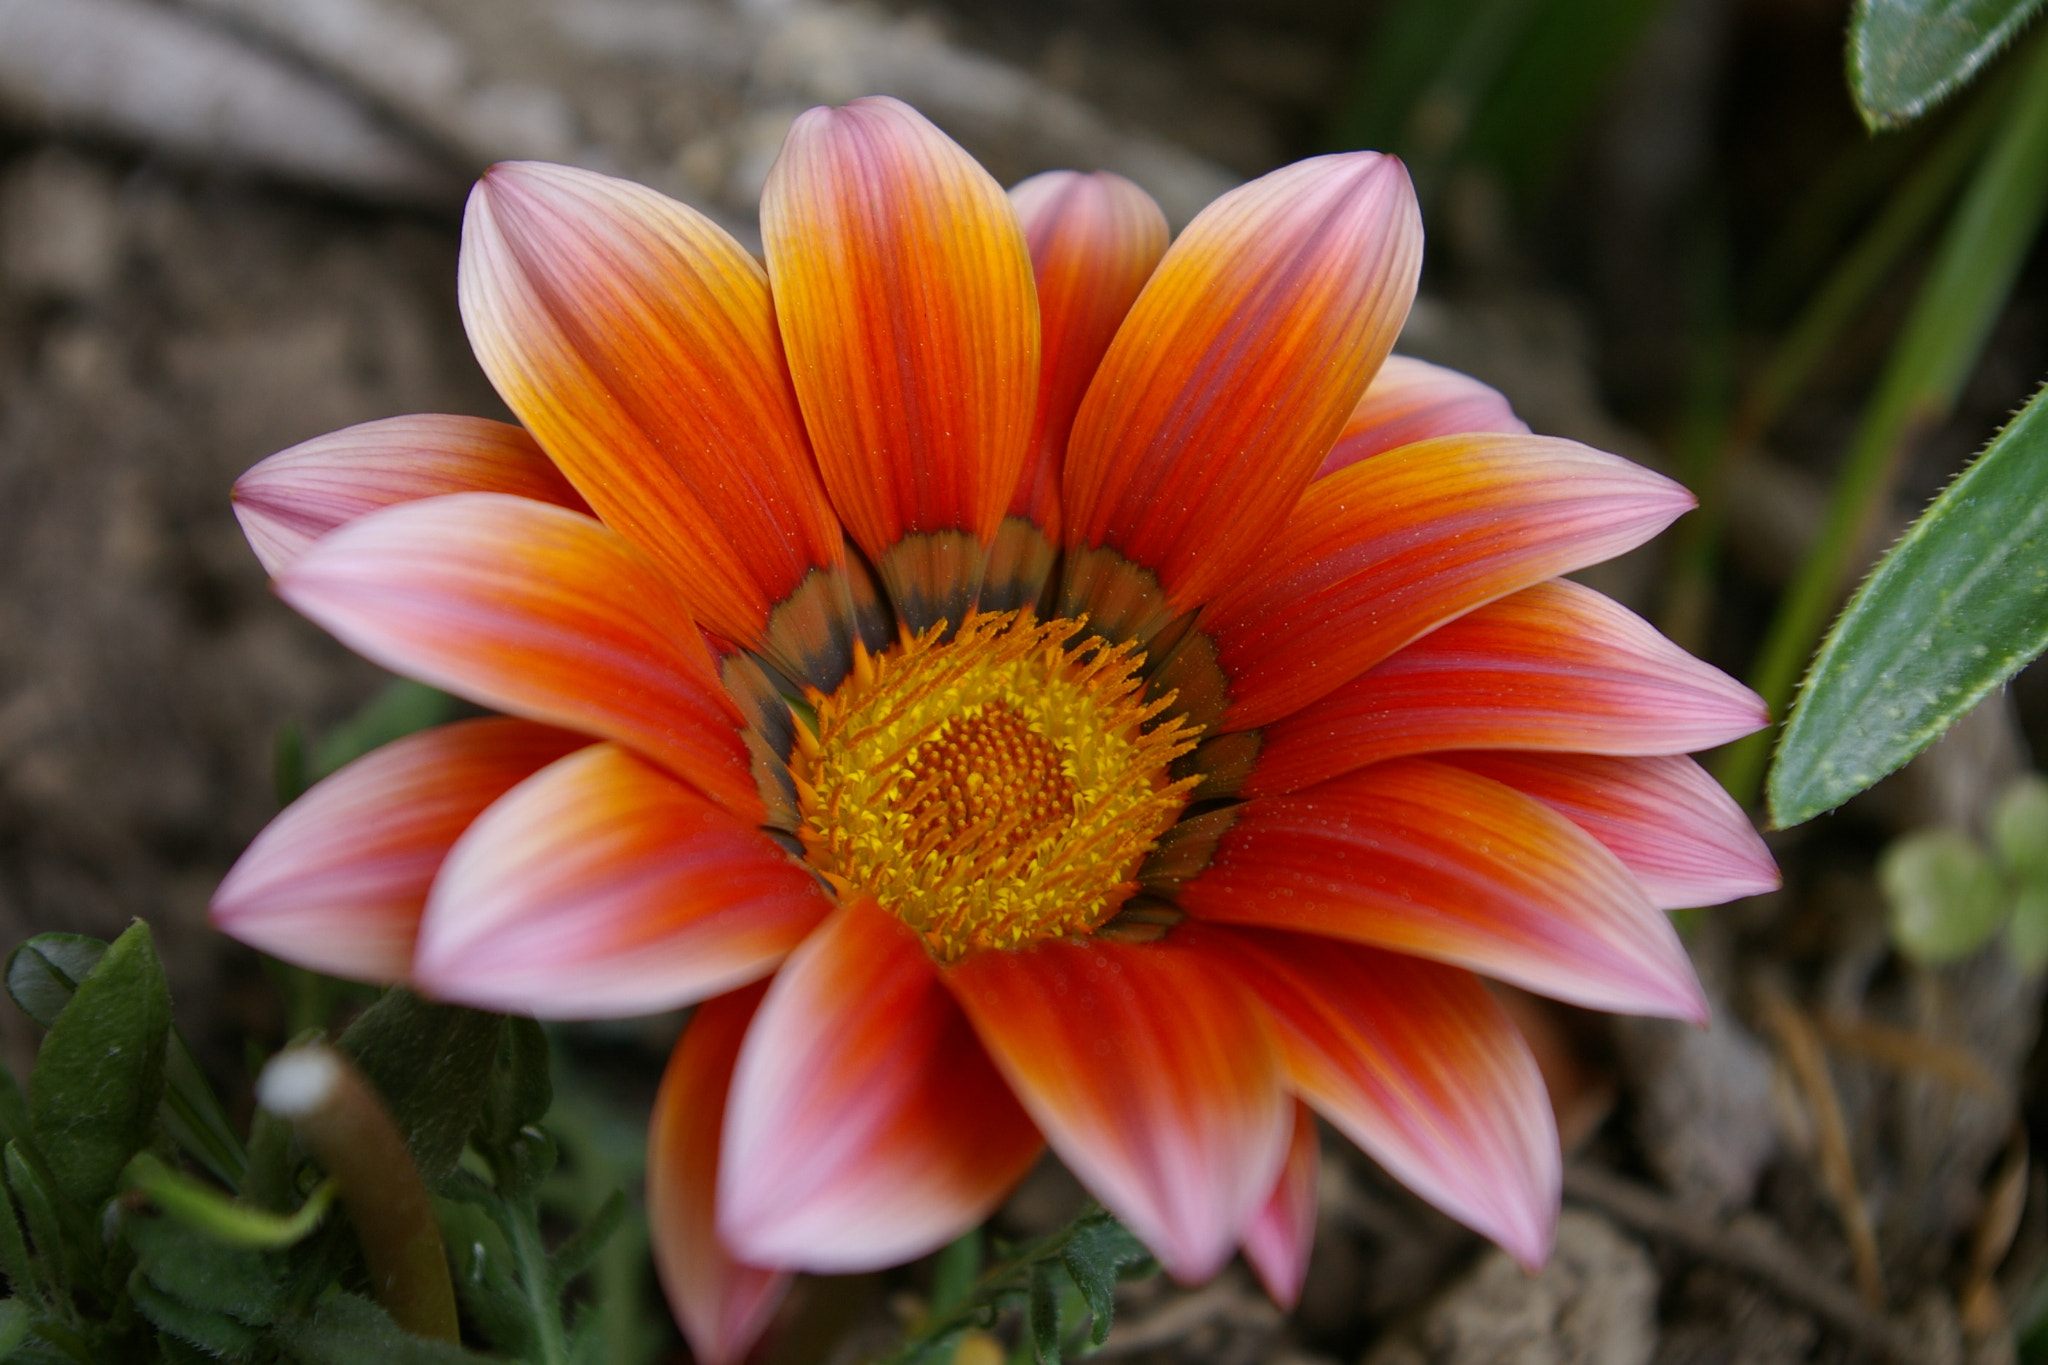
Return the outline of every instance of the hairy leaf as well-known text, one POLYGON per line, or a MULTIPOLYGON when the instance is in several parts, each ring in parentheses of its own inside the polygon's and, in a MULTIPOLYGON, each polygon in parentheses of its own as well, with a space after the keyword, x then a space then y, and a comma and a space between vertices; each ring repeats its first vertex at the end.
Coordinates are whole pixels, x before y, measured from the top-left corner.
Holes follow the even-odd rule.
POLYGON ((504 1016, 429 1002, 402 988, 393 988, 362 1014, 340 1037, 338 1046, 361 1068, 387 1106, 429 1188, 438 1190, 451 1176, 490 1089, 504 1016))
POLYGON ((148 927, 139 920, 117 939, 57 1016, 39 1052, 31 1080, 30 1115, 36 1142, 63 1193, 90 1210, 110 1194, 123 1168, 148 1139, 162 1095, 165 1051, 170 1027, 170 1000, 148 927))
POLYGON ((1840 617, 1818 654, 1784 733, 1768 787, 1773 824, 1791 826, 1840 804, 1906 762, 2048 645, 2048 391, 2038 395, 1939 498, 1883 560, 1840 617))
POLYGON ((2043 0, 1858 0, 1851 23, 1848 52, 1851 89, 1861 114, 1872 129, 1895 128, 1914 121, 1963 85, 2019 31, 2043 0))

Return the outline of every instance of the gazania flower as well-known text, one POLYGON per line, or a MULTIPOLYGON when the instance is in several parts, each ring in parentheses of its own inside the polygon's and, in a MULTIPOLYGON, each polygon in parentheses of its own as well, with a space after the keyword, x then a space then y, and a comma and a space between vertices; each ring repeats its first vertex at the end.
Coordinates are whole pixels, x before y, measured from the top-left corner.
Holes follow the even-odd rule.
POLYGON ((806 113, 793 127, 762 203, 765 267, 702 217, 643 188, 560 166, 500 165, 474 191, 464 229, 460 302, 477 356, 522 426, 458 417, 397 418, 326 436, 264 461, 237 485, 237 511, 285 600, 373 660, 505 714, 423 732, 373 753, 314 788, 258 838, 213 901, 224 930, 291 961, 493 1009, 593 1018, 694 1006, 653 1118, 649 1192, 664 1282, 701 1360, 732 1361, 758 1334, 790 1271, 854 1272, 923 1255, 985 1218, 1047 1146, 1184 1281, 1207 1277, 1239 1246, 1283 1303, 1299 1289, 1312 1223, 1318 1113, 1421 1195, 1534 1265, 1545 1257, 1560 1197, 1558 1141, 1535 1064, 1484 978, 1595 1008, 1702 1019, 1703 995, 1663 911, 1770 887, 1776 872, 1741 813, 1683 756, 1761 725, 1758 699, 1564 574, 1644 542, 1691 504, 1682 488, 1610 455, 1529 433, 1483 385, 1389 353, 1416 288, 1420 218, 1402 165, 1368 152, 1288 166, 1217 200, 1172 245, 1157 207, 1114 175, 1042 175, 1009 193, 907 106, 880 99, 806 113))

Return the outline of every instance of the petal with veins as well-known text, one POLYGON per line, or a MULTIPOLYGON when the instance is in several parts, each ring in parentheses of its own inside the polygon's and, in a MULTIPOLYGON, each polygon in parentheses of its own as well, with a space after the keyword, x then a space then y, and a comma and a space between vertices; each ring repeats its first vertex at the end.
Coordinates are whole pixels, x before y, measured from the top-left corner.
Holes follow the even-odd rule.
POLYGON ((667 1297, 697 1361, 705 1365, 737 1365, 761 1335, 794 1278, 791 1272, 748 1265, 736 1260, 716 1234, 714 1211, 722 1125, 734 1063, 766 984, 758 983, 705 1002, 696 1010, 678 1042, 657 1095, 648 1138, 647 1205, 655 1263, 667 1297))
POLYGON ((313 786, 258 835, 214 893, 209 914, 215 926, 231 936, 293 964, 332 975, 384 983, 408 980, 419 922, 435 875, 453 844, 478 815, 518 782, 590 741, 589 737, 517 719, 494 718, 451 724, 401 738, 362 757, 313 786))
POLYGON ((812 875, 758 829, 741 822, 672 775, 617 745, 602 743, 556 763, 516 787, 475 822, 454 848, 436 880, 421 929, 414 975, 423 990, 481 1008, 553 1018, 626 1017, 682 1007, 767 973, 825 916, 830 904, 812 875))
MULTIPOLYGON (((1116 335, 1076 416, 1064 474, 1065 544, 1069 552, 1104 546, 1157 575, 1171 614, 1199 605, 1242 575, 1290 515, 1390 347, 1412 303, 1421 258, 1421 219, 1405 169, 1396 158, 1361 152, 1316 158, 1281 169, 1221 197, 1202 212, 1170 248, 1116 335)), ((1068 617, 1092 612, 1092 580, 1070 574, 1061 610, 1068 617)))
POLYGON ((868 899, 841 906, 777 974, 740 1056, 725 1128, 726 1160, 720 1172, 719 1223, 724 1240, 749 1259, 825 1273, 851 1273, 895 1264, 933 1251, 986 1219, 1043 1149, 1040 1138, 939 979, 939 970, 912 930, 868 899))
POLYGON ((1205 869, 1177 889, 1180 908, 1203 920, 1327 935, 1454 964, 1584 1007, 1705 1021, 1707 1004, 1677 934, 1614 855, 1556 811, 1495 781, 1431 760, 1398 758, 1290 795, 1246 802, 1218 841, 1205 869))
POLYGON ((510 161, 491 168, 473 191, 464 223, 460 291, 464 319, 480 362, 504 398, 604 520, 669 573, 701 625, 743 646, 760 648, 769 613, 814 570, 840 565, 844 544, 812 458, 779 339, 765 271, 740 245, 704 216, 645 187, 572 167, 510 161))
POLYGON ((338 527, 385 506, 444 494, 475 491, 508 493, 587 512, 584 502, 524 429, 488 419, 446 415, 412 415, 367 422, 317 437, 264 459, 237 479, 232 495, 235 513, 260 561, 271 575, 279 574, 313 542, 338 527))
POLYGON ((1474 610, 1415 641, 1328 695, 1265 727, 1258 759, 1242 790, 1248 795, 1282 794, 1394 756, 1467 749, 1542 750, 1613 754, 1671 754, 1718 746, 1769 723, 1763 700, 1735 680, 1681 650, 1637 616, 1591 589, 1562 579, 1538 584, 1474 610))
POLYGON ((625 540, 588 516, 506 495, 473 493, 400 504, 362 518, 321 540, 276 581, 281 597, 359 652, 390 669, 491 707, 618 740, 653 758, 750 821, 763 813, 739 711, 720 685, 708 648, 666 578, 625 540))
POLYGON ((1075 1175, 1185 1283, 1205 1279, 1219 1268, 1268 1197, 1285 1158, 1291 1125, 1270 1040, 1240 989, 1209 962, 1168 942, 1130 944, 1099 939, 1042 941, 1021 950, 973 953, 942 973, 993 1058, 1055 1150, 1075 1175))
POLYGON ((1482 752, 1443 755, 1441 760, 1510 786, 1554 808, 1613 852, 1661 909, 1703 906, 1776 890, 1782 882, 1771 853, 1741 808, 1699 764, 1683 756, 1613 757, 1600 755, 1482 752))

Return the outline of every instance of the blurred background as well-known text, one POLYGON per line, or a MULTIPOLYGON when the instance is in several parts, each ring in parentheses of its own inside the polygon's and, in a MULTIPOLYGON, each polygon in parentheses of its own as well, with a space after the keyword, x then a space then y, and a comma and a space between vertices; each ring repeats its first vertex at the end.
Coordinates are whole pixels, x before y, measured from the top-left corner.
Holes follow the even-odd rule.
MULTIPOLYGON (((1929 305, 1922 286, 2041 36, 2025 37, 1966 90, 1903 132, 1867 133, 1844 82, 1845 0, 959 0, 931 5, 775 0, 0 0, 0 937, 60 928, 109 938, 136 914, 157 925, 184 1027, 229 1089, 246 1093, 244 1039, 273 1048, 306 1013, 305 992, 205 928, 207 895, 276 804, 279 734, 317 754, 388 682, 274 600, 227 507, 232 478, 271 451, 346 424, 412 410, 506 415, 469 356, 454 307, 455 249, 466 182, 494 159, 538 156, 634 177, 698 207, 755 245, 754 200, 790 119, 805 106, 883 92, 914 102, 1007 183, 1051 167, 1113 168, 1148 188, 1178 227, 1219 191, 1292 159, 1355 146, 1398 151, 1414 173, 1430 232, 1423 291, 1400 347, 1496 384, 1536 430, 1614 450, 1686 480, 1705 504, 1657 545, 1588 576, 1699 653, 1747 677, 1783 588, 1813 544, 1845 453, 1864 436, 1902 334, 1929 305)), ((1236 1270, 1207 1290, 1136 1289, 1109 1349, 1123 1357, 1182 1361, 1563 1362, 1996 1361, 2035 1358, 2048 1203, 2029 1157, 2048 1134, 2034 1060, 2042 983, 1997 942, 1959 955, 1917 951, 1877 887, 1876 861, 1901 835, 1935 826, 1982 837, 1993 802, 2048 740, 2048 688, 2025 673, 1909 768, 1834 816, 1777 837, 1786 891, 1686 920, 1718 1011, 1707 1032, 1525 1005, 1577 1161, 1557 1260, 1532 1281, 1331 1143, 1316 1257, 1302 1310, 1283 1321, 1236 1270)), ((1864 567, 2048 374, 2048 263, 2029 220, 1981 336, 1949 357, 1957 379, 1895 434, 1896 464, 1854 557, 1864 567)), ((675 1020, 559 1039, 602 1082, 568 1090, 588 1163, 631 1172, 633 1136, 675 1020)), ((856 1358, 916 1276, 799 1294, 778 1359, 856 1358)), ((682 1358, 628 1242, 603 1293, 619 1295, 618 1361, 682 1358)), ((1004 1214, 1015 1231, 1057 1222, 1074 1191, 1047 1169, 1004 1214)), ((0 1005, 0 1053, 24 1075, 34 1028, 0 1005)))

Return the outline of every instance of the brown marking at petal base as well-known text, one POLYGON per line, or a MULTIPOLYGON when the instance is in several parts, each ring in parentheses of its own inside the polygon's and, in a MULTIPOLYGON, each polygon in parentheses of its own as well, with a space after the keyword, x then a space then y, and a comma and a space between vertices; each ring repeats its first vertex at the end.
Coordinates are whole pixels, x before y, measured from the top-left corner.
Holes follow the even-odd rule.
POLYGON ((1145 891, 1167 898, 1207 868, 1221 839, 1237 820, 1241 807, 1229 806, 1182 819, 1159 837, 1156 846, 1139 869, 1137 881, 1145 891))

